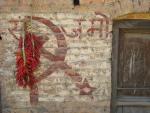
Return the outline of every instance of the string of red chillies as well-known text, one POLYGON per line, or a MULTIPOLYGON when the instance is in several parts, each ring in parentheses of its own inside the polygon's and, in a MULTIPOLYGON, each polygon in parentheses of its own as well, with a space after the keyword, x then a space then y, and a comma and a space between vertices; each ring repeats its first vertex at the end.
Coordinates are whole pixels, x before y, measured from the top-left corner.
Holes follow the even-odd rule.
POLYGON ((36 82, 35 75, 34 77, 34 72, 37 68, 40 62, 40 51, 42 47, 42 42, 41 38, 35 35, 28 32, 26 32, 24 36, 25 37, 21 36, 19 39, 19 43, 16 57, 16 65, 17 69, 16 80, 18 85, 25 88, 25 87, 29 86, 28 87, 32 88, 33 86, 36 82))

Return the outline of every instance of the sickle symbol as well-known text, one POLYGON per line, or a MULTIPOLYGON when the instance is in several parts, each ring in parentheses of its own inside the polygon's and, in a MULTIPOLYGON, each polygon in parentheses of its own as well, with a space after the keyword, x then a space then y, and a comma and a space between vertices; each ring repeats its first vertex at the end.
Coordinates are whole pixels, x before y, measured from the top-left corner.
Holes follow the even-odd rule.
MULTIPOLYGON (((41 17, 32 17, 33 20, 36 21, 37 21, 49 27, 54 34, 57 40, 57 42, 58 48, 56 50, 58 51, 57 54, 53 54, 48 51, 44 48, 42 48, 41 53, 46 59, 53 62, 53 64, 49 66, 47 70, 44 72, 38 77, 37 78, 37 83, 41 81, 52 74, 54 72, 58 69, 60 69, 64 71, 67 76, 71 77, 72 80, 76 82, 75 83, 76 87, 80 89, 80 94, 83 95, 92 95, 92 93, 95 89, 95 88, 90 86, 87 80, 87 79, 82 80, 83 78, 78 73, 73 70, 71 66, 70 66, 64 61, 67 53, 67 45, 66 40, 62 32, 59 28, 59 27, 54 24, 49 20, 41 17)), ((38 101, 38 87, 36 83, 35 86, 30 91, 30 100, 31 104, 36 104, 38 101)), ((27 18, 31 18, 30 16, 25 17, 27 18)), ((45 40, 44 42, 45 44, 47 40, 45 40)))

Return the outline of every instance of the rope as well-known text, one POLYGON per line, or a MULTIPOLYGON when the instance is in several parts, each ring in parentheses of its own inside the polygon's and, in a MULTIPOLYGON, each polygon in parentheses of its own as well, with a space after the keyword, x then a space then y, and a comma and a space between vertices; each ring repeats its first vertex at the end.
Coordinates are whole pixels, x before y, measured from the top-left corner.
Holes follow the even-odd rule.
POLYGON ((25 46, 25 28, 24 30, 25 24, 23 22, 22 35, 21 33, 22 37, 22 51, 24 63, 25 66, 26 64, 26 59, 25 46))
POLYGON ((31 0, 31 13, 30 18, 31 30, 31 38, 32 44, 33 54, 33 58, 35 55, 34 51, 35 49, 35 45, 34 40, 32 36, 32 22, 33 10, 32 9, 33 1, 31 0))

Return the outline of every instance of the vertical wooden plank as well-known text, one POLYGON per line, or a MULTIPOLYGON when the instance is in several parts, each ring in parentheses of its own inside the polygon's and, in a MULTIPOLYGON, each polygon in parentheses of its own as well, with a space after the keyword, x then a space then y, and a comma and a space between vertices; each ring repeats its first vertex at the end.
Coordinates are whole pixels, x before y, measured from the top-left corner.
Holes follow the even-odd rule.
POLYGON ((116 101, 117 97, 117 84, 116 79, 117 81, 118 67, 118 45, 119 33, 118 24, 117 23, 113 23, 113 33, 112 48, 112 78, 111 76, 112 80, 111 83, 112 81, 112 96, 111 109, 111 113, 116 113, 117 109, 116 101))
POLYGON ((123 106, 120 106, 117 108, 117 112, 115 113, 124 113, 123 110, 123 106))
POLYGON ((1 91, 2 87, 1 80, 0 81, 0 113, 2 113, 2 98, 1 100, 2 96, 2 89, 1 91))

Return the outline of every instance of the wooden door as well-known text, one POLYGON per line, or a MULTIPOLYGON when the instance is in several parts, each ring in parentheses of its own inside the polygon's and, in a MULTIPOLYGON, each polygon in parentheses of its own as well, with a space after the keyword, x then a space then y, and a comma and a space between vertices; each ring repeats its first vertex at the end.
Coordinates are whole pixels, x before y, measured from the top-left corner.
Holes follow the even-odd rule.
POLYGON ((125 20, 127 21, 122 21, 116 22, 115 21, 113 30, 114 30, 113 48, 112 63, 112 113, 150 113, 150 21, 136 20, 137 21, 131 20, 125 20))

